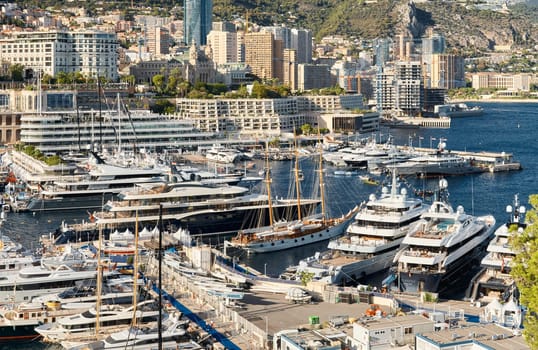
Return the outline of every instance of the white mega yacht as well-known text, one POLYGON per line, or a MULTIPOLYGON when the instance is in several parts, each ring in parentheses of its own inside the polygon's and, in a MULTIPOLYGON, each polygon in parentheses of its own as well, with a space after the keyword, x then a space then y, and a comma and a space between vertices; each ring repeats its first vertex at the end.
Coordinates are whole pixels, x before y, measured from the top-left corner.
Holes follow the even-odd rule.
MULTIPOLYGON (((29 267, 21 269, 15 274, 8 274, 0 277, 0 304, 27 302, 38 296, 60 292, 75 286, 80 281, 95 280, 97 275, 95 267, 89 270, 74 270, 66 265, 62 265, 54 270, 47 269, 42 267, 29 267)), ((114 274, 112 271, 105 271, 105 278, 114 274)))
POLYGON ((329 251, 322 253, 317 253, 312 257, 301 260, 297 268, 297 273, 306 272, 313 273, 315 279, 321 280, 334 284, 342 284, 349 281, 355 282, 359 279, 389 267, 394 256, 409 228, 429 207, 419 199, 408 197, 406 188, 402 188, 398 194, 397 174, 393 171, 391 191, 385 186, 379 199, 373 193, 364 207, 356 214, 355 219, 349 226, 344 236, 330 241, 328 245, 329 251))
POLYGON ((386 284, 394 282, 401 291, 410 292, 419 292, 442 293, 455 285, 473 263, 478 263, 485 253, 485 249, 492 236, 495 224, 495 219, 492 215, 476 216, 466 214, 463 207, 459 205, 455 211, 447 201, 448 194, 446 190, 448 185, 446 179, 440 179, 440 196, 414 225, 402 242, 403 247, 396 255, 393 262, 398 265, 390 281, 386 280, 386 284))
POLYGON ((481 262, 482 269, 473 278, 468 290, 467 297, 474 300, 479 300, 489 302, 495 299, 501 301, 507 302, 513 290, 515 291, 515 282, 513 278, 510 274, 512 261, 516 254, 513 250, 510 244, 510 237, 521 234, 527 226, 523 219, 526 209, 519 201, 518 195, 515 195, 513 205, 506 206, 506 211, 510 216, 509 220, 500 226, 495 230, 494 237, 489 244, 487 248, 487 253, 481 262))

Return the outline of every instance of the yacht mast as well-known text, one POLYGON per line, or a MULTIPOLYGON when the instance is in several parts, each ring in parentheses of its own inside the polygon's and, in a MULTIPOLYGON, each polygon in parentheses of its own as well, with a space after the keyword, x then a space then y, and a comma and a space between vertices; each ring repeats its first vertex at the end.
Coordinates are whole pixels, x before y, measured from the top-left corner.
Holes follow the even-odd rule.
MULTIPOLYGON (((321 203, 321 213, 323 222, 327 221, 326 220, 325 196, 324 190, 325 186, 323 175, 323 149, 322 142, 319 143, 320 155, 319 160, 320 164, 319 173, 319 183, 320 187, 321 203)), ((319 127, 318 129, 318 139, 320 139, 319 134, 320 136, 319 127)))
POLYGON ((139 237, 138 226, 139 222, 138 221, 138 210, 136 210, 135 233, 135 238, 134 243, 135 247, 133 263, 134 264, 133 271, 133 317, 131 323, 133 327, 137 327, 137 318, 136 313, 137 309, 136 308, 138 300, 138 288, 137 284, 138 276, 138 241, 139 237))
POLYGON ((97 263, 97 296, 95 309, 96 309, 95 333, 96 339, 99 339, 100 325, 100 310, 101 306, 102 286, 102 275, 103 271, 101 262, 102 242, 102 225, 99 225, 99 238, 98 242, 97 263))
POLYGON ((118 92, 117 96, 118 112, 118 155, 121 156, 122 149, 121 130, 121 105, 120 96, 118 92))
POLYGON ((269 159, 268 152, 268 141, 266 141, 266 151, 265 162, 266 160, 265 169, 265 180, 268 198, 268 202, 269 216, 270 226, 273 226, 273 220, 274 222, 273 213, 272 203, 271 188, 271 183, 272 181, 270 175, 269 159))
POLYGON ((301 209, 301 200, 299 170, 298 165, 299 161, 299 157, 298 146, 295 131, 294 129, 294 135, 295 157, 295 167, 294 171, 295 175, 295 180, 297 196, 297 200, 298 218, 299 221, 302 220, 301 209))

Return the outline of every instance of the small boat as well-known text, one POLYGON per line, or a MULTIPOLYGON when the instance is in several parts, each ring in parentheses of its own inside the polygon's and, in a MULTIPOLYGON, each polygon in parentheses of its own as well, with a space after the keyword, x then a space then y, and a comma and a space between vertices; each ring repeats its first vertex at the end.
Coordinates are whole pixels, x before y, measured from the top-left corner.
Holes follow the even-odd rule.
POLYGON ((376 179, 370 176, 366 175, 360 175, 359 177, 361 181, 365 184, 372 185, 376 186, 380 184, 379 180, 376 179))
MULTIPOLYGON (((80 344, 75 344, 67 342, 61 342, 65 349, 74 350, 94 350, 115 349, 146 350, 155 349, 159 343, 159 335, 157 327, 150 328, 146 327, 131 327, 127 329, 111 334, 105 339, 93 342, 80 344)), ((200 350, 203 348, 193 341, 189 341, 189 338, 185 329, 189 323, 181 319, 181 315, 173 314, 163 321, 163 330, 161 334, 162 344, 162 349, 179 349, 200 350)))
POLYGON ((61 308, 60 303, 21 303, 14 306, 6 305, 0 307, 0 342, 26 341, 35 339, 41 336, 34 330, 37 325, 44 324, 49 324, 56 321, 56 317, 66 316, 74 313, 84 311, 81 309, 74 309, 68 310, 61 308))

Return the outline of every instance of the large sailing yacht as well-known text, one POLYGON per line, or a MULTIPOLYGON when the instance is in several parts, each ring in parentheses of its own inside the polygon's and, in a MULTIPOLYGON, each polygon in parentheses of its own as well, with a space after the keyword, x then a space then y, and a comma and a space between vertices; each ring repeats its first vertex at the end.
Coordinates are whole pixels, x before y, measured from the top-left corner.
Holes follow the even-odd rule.
MULTIPOLYGON (((344 216, 337 218, 327 218, 325 213, 324 186, 323 180, 322 157, 320 152, 320 168, 319 170, 320 178, 319 182, 320 186, 322 210, 320 214, 303 217, 300 209, 301 199, 299 159, 297 150, 296 152, 294 173, 297 194, 298 216, 298 220, 286 220, 279 222, 274 222, 272 215, 272 201, 269 200, 270 225, 249 229, 239 231, 237 235, 225 243, 232 247, 239 248, 249 253, 263 253, 288 249, 333 238, 342 234, 354 215, 359 210, 358 206, 352 209, 344 216)), ((268 166, 265 171, 267 189, 269 193, 271 180, 269 177, 270 172, 268 166)))

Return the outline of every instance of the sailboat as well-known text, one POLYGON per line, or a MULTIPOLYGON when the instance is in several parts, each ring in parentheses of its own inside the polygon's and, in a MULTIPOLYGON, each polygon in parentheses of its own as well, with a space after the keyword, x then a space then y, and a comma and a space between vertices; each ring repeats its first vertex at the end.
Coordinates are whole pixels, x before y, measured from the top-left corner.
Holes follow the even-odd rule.
MULTIPOLYGON (((133 297, 132 306, 128 307, 114 304, 102 305, 101 301, 102 291, 102 284, 103 264, 101 263, 102 241, 102 231, 100 228, 97 259, 97 299, 94 307, 78 314, 59 318, 52 324, 44 324, 35 328, 36 332, 43 336, 44 340, 53 343, 65 343, 70 345, 74 342, 86 342, 100 340, 104 338, 110 333, 119 331, 127 328, 134 322, 140 322, 157 324, 159 320, 159 307, 154 300, 146 300, 138 302, 137 288, 137 254, 135 251, 135 273, 133 277, 133 297)), ((138 227, 137 225, 135 236, 135 244, 138 244, 138 227)))
MULTIPOLYGON (((291 221, 283 221, 275 222, 271 214, 271 200, 269 200, 270 214, 270 225, 241 231, 226 244, 232 247, 241 249, 249 253, 264 253, 283 250, 317 242, 330 239, 343 234, 345 229, 359 209, 357 206, 341 217, 335 218, 327 218, 325 208, 323 175, 322 162, 322 153, 320 150, 320 170, 319 168, 320 179, 321 205, 322 209, 320 214, 310 216, 302 218, 301 210, 298 210, 298 219, 291 221)), ((298 152, 296 151, 295 169, 294 169, 298 208, 300 208, 301 199, 299 179, 301 173, 298 167, 298 152)), ((266 168, 266 183, 270 194, 270 185, 271 181, 269 177, 270 172, 266 168)))
MULTIPOLYGON (((159 256, 159 298, 158 300, 159 308, 156 322, 147 323, 147 317, 140 318, 137 314, 136 306, 141 304, 136 304, 137 298, 137 291, 134 287, 133 304, 133 311, 130 326, 116 332, 110 334, 105 338, 99 337, 95 340, 90 342, 77 343, 69 342, 62 342, 62 346, 66 349, 73 350, 92 350, 117 349, 146 350, 155 349, 158 344, 160 349, 185 349, 196 350, 201 348, 198 344, 190 340, 186 330, 190 321, 181 319, 181 313, 176 312, 169 314, 167 313, 163 319, 161 284, 161 262, 162 256, 159 256), (145 325, 140 325, 140 321, 145 322, 145 325)), ((138 254, 135 254, 134 261, 134 276, 138 276, 138 254)), ((135 245, 138 246, 138 219, 135 231, 135 245)), ((162 242, 159 242, 159 248, 162 247, 162 242)))

